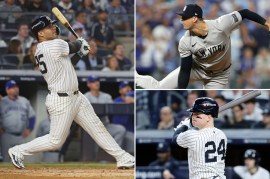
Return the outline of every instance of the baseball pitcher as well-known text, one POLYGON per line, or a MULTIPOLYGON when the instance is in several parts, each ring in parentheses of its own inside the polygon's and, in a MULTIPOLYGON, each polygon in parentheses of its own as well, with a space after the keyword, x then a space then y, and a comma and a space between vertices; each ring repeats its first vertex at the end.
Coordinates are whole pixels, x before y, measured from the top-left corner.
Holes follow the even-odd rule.
POLYGON ((222 89, 227 88, 230 73, 231 59, 231 47, 230 36, 233 30, 239 27, 239 26, 244 19, 251 20, 265 26, 270 30, 270 22, 268 22, 261 16, 247 9, 232 12, 232 13, 224 15, 215 20, 203 20, 203 11, 197 4, 190 4, 185 6, 182 12, 177 14, 181 16, 181 20, 185 29, 187 30, 185 34, 181 39, 179 43, 178 49, 181 59, 181 67, 179 67, 166 76, 163 80, 159 81, 150 76, 143 76, 136 73, 136 84, 141 87, 147 89, 161 89, 186 88, 189 81, 203 81, 203 87, 207 89, 222 89))
POLYGON ((217 102, 210 98, 202 97, 204 98, 197 98, 194 103, 192 108, 187 110, 191 113, 191 117, 181 122, 177 127, 174 134, 173 138, 173 142, 180 146, 188 149, 189 176, 190 179, 200 179, 204 178, 211 179, 224 179, 226 178, 224 174, 225 170, 225 159, 227 147, 227 138, 224 133, 220 130, 214 127, 214 118, 218 117, 219 106, 218 106, 217 102))
POLYGON ((78 89, 78 80, 73 65, 76 64, 81 57, 86 55, 90 52, 90 47, 86 41, 82 38, 78 38, 75 42, 70 42, 68 43, 63 40, 57 38, 59 33, 59 28, 55 25, 56 21, 51 19, 47 16, 40 16, 32 22, 31 30, 39 42, 35 54, 35 58, 41 72, 48 85, 49 92, 46 98, 46 106, 51 120, 50 129, 50 133, 41 137, 35 139, 27 143, 10 148, 8 151, 14 165, 18 168, 24 168, 23 159, 25 155, 32 155, 38 152, 40 152, 59 149, 65 141, 69 132, 70 127, 73 120, 81 126, 95 141, 102 148, 116 159, 118 168, 130 168, 134 166, 134 157, 122 150, 111 136, 95 113, 89 101, 78 89), (71 59, 70 54, 75 54, 71 59))

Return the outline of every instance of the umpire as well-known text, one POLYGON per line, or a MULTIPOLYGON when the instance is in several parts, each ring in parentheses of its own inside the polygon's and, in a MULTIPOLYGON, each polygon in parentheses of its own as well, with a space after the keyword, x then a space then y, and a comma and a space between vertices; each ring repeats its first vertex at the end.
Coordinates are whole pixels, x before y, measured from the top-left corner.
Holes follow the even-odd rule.
POLYGON ((8 153, 8 149, 16 145, 24 143, 24 138, 30 135, 34 127, 35 121, 35 113, 29 101, 25 97, 19 96, 19 88, 14 80, 9 80, 5 85, 7 96, 3 97, 0 103, 0 128, 1 146, 3 158, 3 162, 9 162, 8 153))

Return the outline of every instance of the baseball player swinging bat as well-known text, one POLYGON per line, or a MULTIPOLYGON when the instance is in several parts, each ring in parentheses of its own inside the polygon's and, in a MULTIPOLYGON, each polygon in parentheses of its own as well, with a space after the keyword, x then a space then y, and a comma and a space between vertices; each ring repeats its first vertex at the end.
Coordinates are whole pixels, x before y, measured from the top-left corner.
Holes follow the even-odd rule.
POLYGON ((246 94, 239 98, 229 102, 219 108, 219 113, 235 106, 249 100, 258 96, 262 93, 261 92, 260 90, 254 90, 256 91, 252 91, 246 94))
POLYGON ((64 16, 59 10, 57 7, 53 7, 52 10, 52 12, 63 25, 77 38, 79 38, 78 36, 67 20, 64 16))

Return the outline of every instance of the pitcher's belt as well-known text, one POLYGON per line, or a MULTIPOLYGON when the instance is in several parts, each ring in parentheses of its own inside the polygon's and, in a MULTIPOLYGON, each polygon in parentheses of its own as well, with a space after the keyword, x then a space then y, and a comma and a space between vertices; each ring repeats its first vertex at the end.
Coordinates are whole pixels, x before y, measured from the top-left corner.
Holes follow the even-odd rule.
POLYGON ((224 69, 220 71, 216 71, 208 70, 205 69, 200 66, 198 67, 203 70, 208 74, 218 74, 223 72, 227 70, 231 67, 231 63, 229 66, 224 69))

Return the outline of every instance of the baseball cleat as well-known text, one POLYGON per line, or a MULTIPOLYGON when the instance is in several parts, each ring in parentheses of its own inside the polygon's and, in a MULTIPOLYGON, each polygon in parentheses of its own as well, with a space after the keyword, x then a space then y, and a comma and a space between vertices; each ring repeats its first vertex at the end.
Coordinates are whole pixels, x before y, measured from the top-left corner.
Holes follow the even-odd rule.
POLYGON ((18 152, 11 148, 8 150, 8 153, 14 166, 20 169, 24 168, 24 166, 23 162, 24 158, 22 154, 18 152))
POLYGON ((127 153, 123 155, 120 160, 117 161, 117 168, 120 169, 129 169, 134 168, 135 164, 135 160, 133 156, 127 153))

